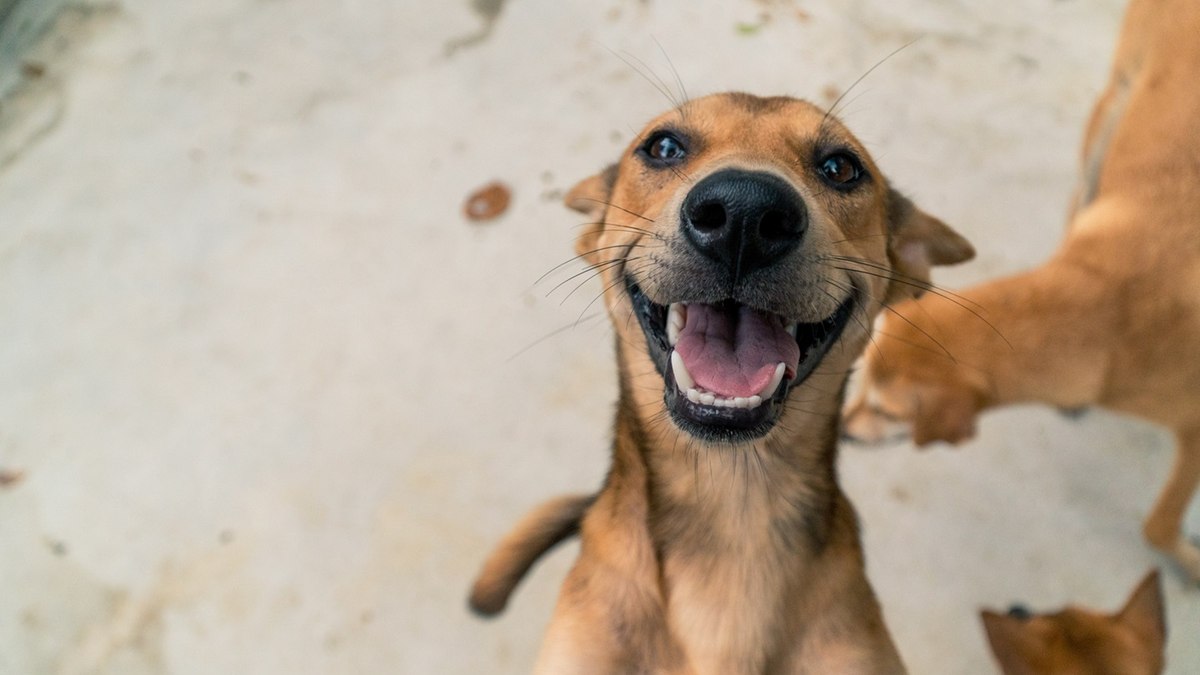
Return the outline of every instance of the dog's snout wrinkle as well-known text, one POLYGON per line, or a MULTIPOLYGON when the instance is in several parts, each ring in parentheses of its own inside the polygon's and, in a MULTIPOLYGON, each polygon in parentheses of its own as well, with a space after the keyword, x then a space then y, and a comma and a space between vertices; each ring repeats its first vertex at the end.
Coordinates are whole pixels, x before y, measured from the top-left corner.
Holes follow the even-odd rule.
POLYGON ((681 226, 688 240, 703 255, 727 268, 735 280, 778 261, 798 246, 807 228, 807 211, 801 198, 794 188, 784 180, 770 173, 725 168, 701 180, 688 194, 681 208, 681 226))

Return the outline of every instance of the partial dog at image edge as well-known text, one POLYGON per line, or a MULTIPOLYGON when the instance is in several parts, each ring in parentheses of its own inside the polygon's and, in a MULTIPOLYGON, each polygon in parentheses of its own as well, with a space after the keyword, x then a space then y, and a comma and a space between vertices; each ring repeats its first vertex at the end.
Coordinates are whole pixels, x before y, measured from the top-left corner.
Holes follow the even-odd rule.
POLYGON ((1085 136, 1082 171, 1065 240, 1049 261, 1034 270, 975 286, 956 295, 935 292, 891 308, 897 316, 884 316, 864 359, 861 386, 845 410, 844 433, 849 437, 874 443, 896 433, 910 433, 918 446, 939 440, 958 443, 975 435, 975 418, 984 409, 1020 402, 1044 402, 1069 411, 1095 405, 1146 419, 1173 431, 1178 445, 1173 470, 1144 522, 1143 534, 1151 546, 1169 556, 1192 580, 1200 582, 1200 550, 1182 531, 1183 520, 1200 479, 1200 165, 1200 85, 1200 3, 1190 0, 1134 0, 1126 12, 1109 84, 1094 109, 1085 136))
POLYGON ((554 499, 523 519, 488 559, 471 593, 471 606, 484 615, 498 612, 526 570, 550 547, 579 531, 582 551, 564 583, 537 662, 537 674, 669 673, 673 675, 782 672, 876 674, 905 672, 866 576, 855 511, 837 484, 835 467, 838 420, 846 378, 882 306, 916 295, 927 286, 929 266, 961 262, 974 255, 971 246, 943 223, 925 214, 891 187, 859 141, 832 115, 802 100, 731 93, 692 100, 652 121, 613 166, 579 184, 566 197, 567 204, 590 218, 577 242, 577 252, 600 273, 605 305, 613 322, 620 387, 613 432, 611 469, 598 495, 554 499))
POLYGON ((1158 570, 1153 570, 1143 578, 1120 610, 1107 614, 1077 607, 1068 607, 1056 613, 1033 614, 1022 606, 1013 606, 1005 614, 983 610, 980 615, 991 649, 1004 675, 1159 675, 1165 667, 1164 653, 1167 631, 1164 604, 1158 570))

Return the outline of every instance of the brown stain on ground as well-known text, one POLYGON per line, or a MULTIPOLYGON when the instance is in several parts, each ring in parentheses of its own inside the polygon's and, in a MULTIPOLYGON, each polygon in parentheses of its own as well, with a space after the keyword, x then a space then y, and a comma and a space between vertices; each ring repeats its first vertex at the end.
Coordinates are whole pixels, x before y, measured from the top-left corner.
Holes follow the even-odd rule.
POLYGON ((250 550, 247 546, 232 542, 179 564, 168 560, 161 565, 157 579, 143 591, 136 592, 104 584, 79 567, 68 563, 62 566, 62 601, 71 606, 74 621, 55 610, 54 602, 26 608, 22 614, 22 626, 32 639, 52 622, 68 625, 73 636, 66 639, 71 646, 63 650, 61 643, 54 646, 55 655, 42 672, 64 675, 117 674, 124 675, 159 674, 167 671, 163 645, 165 637, 164 614, 169 610, 178 610, 213 594, 243 565, 250 550))
POLYGON ((6 469, 0 468, 0 488, 8 488, 13 487, 24 479, 25 475, 24 471, 19 469, 6 469))
POLYGON ((444 53, 447 58, 454 56, 461 49, 477 46, 489 38, 507 0, 470 0, 471 9, 484 20, 482 28, 478 31, 454 38, 445 43, 444 53))
POLYGON ((508 208, 512 199, 512 191, 508 186, 499 181, 494 181, 472 192, 465 201, 462 210, 465 217, 469 220, 477 222, 490 221, 502 215, 508 208))
POLYGON ((120 5, 108 2, 70 3, 62 9, 53 24, 30 50, 29 58, 20 65, 21 80, 0 98, 0 173, 18 160, 33 147, 56 130, 64 118, 67 105, 67 90, 63 79, 54 76, 55 70, 63 70, 76 61, 83 48, 108 29, 122 16, 120 5))

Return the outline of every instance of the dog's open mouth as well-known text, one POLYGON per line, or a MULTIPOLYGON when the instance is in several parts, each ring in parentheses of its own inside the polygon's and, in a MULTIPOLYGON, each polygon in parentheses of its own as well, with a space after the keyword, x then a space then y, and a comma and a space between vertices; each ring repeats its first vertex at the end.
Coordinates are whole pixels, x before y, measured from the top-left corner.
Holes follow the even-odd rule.
POLYGON ((665 306, 651 302, 632 279, 627 277, 626 287, 647 341, 649 353, 665 383, 664 403, 677 425, 702 440, 743 441, 760 437, 769 432, 781 414, 789 391, 810 375, 839 336, 852 314, 853 294, 828 317, 817 323, 788 322, 785 318, 731 300, 715 304, 678 302, 665 306))

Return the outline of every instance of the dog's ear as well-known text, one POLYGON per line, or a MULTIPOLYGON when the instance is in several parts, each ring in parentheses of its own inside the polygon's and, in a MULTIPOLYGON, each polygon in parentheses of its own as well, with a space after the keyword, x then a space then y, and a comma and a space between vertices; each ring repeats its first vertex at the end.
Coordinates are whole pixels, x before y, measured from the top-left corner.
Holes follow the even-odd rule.
POLYGON ((1155 569, 1145 576, 1134 591, 1124 607, 1117 613, 1117 620, 1132 629, 1147 640, 1160 645, 1164 643, 1167 633, 1164 606, 1158 569, 1155 569))
POLYGON ((1043 672, 1040 668, 1045 657, 1047 637, 1026 622, 1018 618, 984 610, 980 614, 991 650, 1005 675, 1015 675, 1020 673, 1043 672))
POLYGON ((912 441, 919 447, 939 440, 957 444, 972 438, 976 432, 976 418, 980 408, 978 397, 965 387, 941 387, 923 392, 918 400, 917 408, 913 422, 912 441))
POLYGON ((568 208, 588 216, 590 222, 584 224, 575 244, 576 253, 591 263, 597 262, 595 255, 598 237, 603 230, 606 211, 617 176, 618 165, 613 163, 600 172, 577 183, 565 196, 564 203, 568 208))
POLYGON ((889 235, 888 254, 896 276, 889 287, 885 303, 891 304, 910 297, 920 297, 930 280, 930 267, 936 265, 949 265, 964 262, 974 257, 976 251, 968 241, 940 220, 923 212, 908 199, 894 189, 889 189, 887 202, 889 235))

